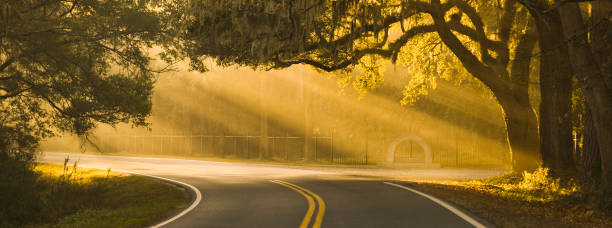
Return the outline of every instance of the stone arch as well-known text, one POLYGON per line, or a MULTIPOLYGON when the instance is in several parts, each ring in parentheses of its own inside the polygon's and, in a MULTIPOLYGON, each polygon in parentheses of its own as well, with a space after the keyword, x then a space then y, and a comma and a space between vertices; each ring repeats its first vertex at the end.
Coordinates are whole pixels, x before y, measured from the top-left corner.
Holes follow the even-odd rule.
POLYGON ((431 165, 432 163, 432 154, 431 149, 429 146, 420 136, 412 134, 408 134, 400 137, 393 141, 390 145, 387 152, 387 164, 391 165, 394 163, 395 157, 395 151, 400 143, 401 143, 408 140, 413 141, 419 144, 423 149, 425 155, 425 159, 424 163, 427 165, 431 165))

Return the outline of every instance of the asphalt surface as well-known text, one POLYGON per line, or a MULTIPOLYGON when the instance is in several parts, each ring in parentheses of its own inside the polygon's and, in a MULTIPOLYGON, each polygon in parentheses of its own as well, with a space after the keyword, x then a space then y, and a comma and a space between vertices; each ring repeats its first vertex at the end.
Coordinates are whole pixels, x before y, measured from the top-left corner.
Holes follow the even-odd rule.
MULTIPOLYGON (((173 159, 55 153, 44 153, 40 161, 52 163, 62 163, 68 155, 72 161, 79 160, 79 166, 115 170, 123 170, 173 179, 193 185, 202 193, 202 200, 192 211, 163 227, 263 227, 267 228, 306 227, 337 227, 474 227, 474 225, 437 203, 413 192, 383 183, 387 181, 410 187, 410 183, 391 181, 381 177, 369 177, 357 176, 351 173, 346 174, 339 170, 334 170, 278 166, 272 165, 246 164, 173 159)), ((463 213, 486 227, 493 226, 464 210, 458 209, 463 213)))

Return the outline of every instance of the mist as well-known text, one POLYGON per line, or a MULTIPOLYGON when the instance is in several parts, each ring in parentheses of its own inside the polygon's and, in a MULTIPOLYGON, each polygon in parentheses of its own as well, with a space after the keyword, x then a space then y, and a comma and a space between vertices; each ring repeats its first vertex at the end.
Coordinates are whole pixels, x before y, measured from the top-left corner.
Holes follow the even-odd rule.
POLYGON ((402 90, 410 78, 406 68, 390 65, 384 71, 384 82, 380 87, 362 96, 350 86, 342 87, 334 74, 319 72, 310 67, 299 65, 280 70, 265 71, 242 67, 222 67, 213 65, 207 73, 188 72, 185 68, 174 72, 161 74, 156 81, 153 98, 153 107, 149 128, 133 128, 128 125, 110 126, 100 125, 86 141, 75 136, 67 135, 46 140, 41 147, 43 151, 81 152, 94 153, 240 159, 261 159, 294 162, 312 162, 336 164, 367 165, 389 164, 389 150, 393 143, 397 144, 392 161, 394 166, 410 166, 424 163, 426 156, 424 147, 430 147, 432 162, 438 167, 509 168, 510 155, 507 144, 502 111, 492 95, 464 82, 450 82, 438 79, 437 88, 420 97, 417 103, 401 106, 402 90))

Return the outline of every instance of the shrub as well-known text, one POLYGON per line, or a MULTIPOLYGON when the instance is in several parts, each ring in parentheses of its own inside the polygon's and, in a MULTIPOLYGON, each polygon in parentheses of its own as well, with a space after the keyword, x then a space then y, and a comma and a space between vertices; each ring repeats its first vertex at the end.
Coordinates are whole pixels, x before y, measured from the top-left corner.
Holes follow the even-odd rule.
POLYGON ((30 221, 40 219, 45 216, 43 214, 44 205, 36 191, 37 181, 39 174, 35 172, 31 169, 31 164, 27 162, 9 157, 4 153, 0 153, 0 182, 2 186, 0 189, 0 227, 10 227, 30 221))

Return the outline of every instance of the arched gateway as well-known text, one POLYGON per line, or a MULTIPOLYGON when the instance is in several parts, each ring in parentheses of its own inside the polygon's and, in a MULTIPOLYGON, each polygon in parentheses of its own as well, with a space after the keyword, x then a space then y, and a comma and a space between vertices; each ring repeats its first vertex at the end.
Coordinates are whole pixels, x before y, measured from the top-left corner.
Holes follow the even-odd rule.
POLYGON ((408 134, 400 137, 393 141, 390 145, 387 152, 387 157, 386 161, 388 166, 407 166, 428 167, 440 167, 440 164, 432 164, 432 153, 431 149, 427 143, 420 137, 416 135, 412 134, 408 134), (395 163, 395 152, 399 144, 405 141, 413 141, 419 144, 422 148, 424 152, 425 158, 423 163, 417 163, 411 164, 413 163, 399 164, 395 163))

